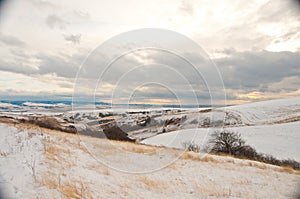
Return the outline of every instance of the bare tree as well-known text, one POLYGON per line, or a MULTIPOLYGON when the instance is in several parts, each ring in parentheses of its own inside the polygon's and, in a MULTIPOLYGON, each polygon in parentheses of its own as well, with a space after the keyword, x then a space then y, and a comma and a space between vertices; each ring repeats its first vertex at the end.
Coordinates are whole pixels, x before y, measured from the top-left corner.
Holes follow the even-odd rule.
POLYGON ((245 145, 245 141, 241 138, 240 134, 234 132, 230 132, 230 131, 225 130, 223 131, 217 131, 213 133, 210 140, 210 144, 212 144, 213 145, 211 151, 213 152, 217 152, 231 154, 236 155, 245 145))

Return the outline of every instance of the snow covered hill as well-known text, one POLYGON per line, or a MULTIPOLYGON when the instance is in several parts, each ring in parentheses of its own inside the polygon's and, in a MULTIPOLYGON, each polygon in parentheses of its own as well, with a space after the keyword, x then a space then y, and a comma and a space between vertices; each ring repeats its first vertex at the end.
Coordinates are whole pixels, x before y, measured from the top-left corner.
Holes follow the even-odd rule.
POLYGON ((300 121, 300 98, 291 98, 289 99, 283 99, 271 100, 241 105, 231 106, 224 108, 220 108, 220 110, 225 111, 227 115, 231 116, 235 116, 235 117, 240 119, 243 125, 258 125, 278 123, 282 123, 296 121, 300 121))
MULTIPOLYGON (((224 128, 241 134, 241 136, 246 142, 248 144, 253 147, 259 152, 272 155, 280 159, 294 159, 299 162, 300 160, 300 98, 293 98, 291 99, 287 99, 273 100, 254 103, 227 107, 214 110, 218 113, 223 113, 225 116, 224 128)), ((142 143, 153 145, 158 145, 177 148, 183 148, 183 142, 193 142, 202 146, 208 141, 210 136, 214 129, 206 128, 192 128, 190 129, 182 129, 154 136, 143 140, 142 143)))
POLYGON ((27 124, 18 124, 14 127, 6 124, 0 124, 1 137, 0 142, 0 190, 3 198, 296 198, 299 190, 299 173, 290 169, 274 166, 252 161, 237 159, 230 157, 208 155, 201 159, 196 153, 159 147, 154 147, 125 142, 113 141, 64 133, 40 128, 27 124))
MULTIPOLYGON (((269 154, 279 159, 293 159, 300 162, 300 145, 299 143, 300 139, 300 135, 299 131, 300 127, 300 122, 291 122, 293 123, 288 123, 268 125, 250 126, 237 127, 225 128, 235 132, 240 133, 242 138, 246 141, 246 143, 256 149, 259 153, 269 154)), ((194 143, 204 147, 208 141, 212 132, 208 129, 202 128, 198 128, 194 129, 189 129, 179 130, 151 137, 142 141, 142 143, 152 145, 159 146, 163 146, 175 148, 184 148, 184 143, 194 143)))

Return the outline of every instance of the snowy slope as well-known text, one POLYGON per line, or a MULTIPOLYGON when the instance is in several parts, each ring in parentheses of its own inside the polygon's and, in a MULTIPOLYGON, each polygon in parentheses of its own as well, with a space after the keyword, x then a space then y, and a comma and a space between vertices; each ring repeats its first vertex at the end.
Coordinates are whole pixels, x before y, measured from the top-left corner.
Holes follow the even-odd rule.
POLYGON ((296 198, 300 177, 295 172, 278 167, 252 161, 236 159, 229 157, 222 157, 209 155, 202 159, 195 153, 187 153, 183 151, 139 145, 131 143, 111 141, 62 133, 53 131, 29 127, 20 123, 17 128, 4 124, 0 124, 1 137, 0 142, 0 185, 2 193, 8 198, 159 198, 296 198))
MULTIPOLYGON (((241 134, 241 136, 246 142, 248 144, 253 147, 259 152, 263 153, 270 154, 280 159, 285 159, 289 158, 297 160, 295 161, 300 161, 300 144, 299 146, 300 135, 299 131, 300 127, 300 122, 294 122, 292 123, 287 123, 270 125, 256 126, 233 127, 229 128, 230 130, 241 134)), ((184 148, 183 143, 186 142, 192 142, 204 146, 205 142, 208 142, 209 136, 212 132, 208 129, 202 128, 195 129, 190 129, 180 130, 158 135, 144 140, 141 143, 153 145, 170 147, 177 148, 184 148)))
MULTIPOLYGON (((300 161, 300 131, 300 98, 287 99, 273 100, 240 105, 216 109, 217 112, 223 112, 225 116, 224 128, 228 128, 241 134, 242 138, 246 139, 246 143, 255 148, 259 152, 270 154, 281 159, 291 158, 300 161)), ((195 143, 202 145, 208 141, 210 133, 214 131, 213 129, 205 128, 194 128, 190 129, 183 129, 154 136, 143 140, 142 143, 153 145, 158 145, 177 148, 183 148, 183 143, 192 141, 195 143)))
POLYGON ((258 125, 285 122, 284 120, 300 117, 300 98, 291 98, 289 99, 281 99, 265 101, 247 104, 232 106, 224 108, 220 108, 219 110, 225 111, 228 115, 232 115, 241 118, 242 124, 247 125, 258 125))

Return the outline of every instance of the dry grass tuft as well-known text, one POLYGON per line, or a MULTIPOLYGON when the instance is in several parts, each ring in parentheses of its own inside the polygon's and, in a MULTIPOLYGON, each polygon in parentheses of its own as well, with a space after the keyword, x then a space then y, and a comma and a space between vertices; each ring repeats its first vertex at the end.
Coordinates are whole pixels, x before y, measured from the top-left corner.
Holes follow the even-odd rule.
MULTIPOLYGON (((209 155, 205 155, 204 157, 200 157, 200 154, 198 153, 190 152, 186 152, 179 158, 183 159, 187 159, 196 161, 207 162, 219 163, 220 161, 213 157, 209 155)), ((234 160, 228 160, 228 162, 232 161, 234 160)))
POLYGON ((133 144, 135 145, 131 144, 127 144, 129 145, 122 146, 122 150, 134 153, 149 154, 156 154, 157 149, 153 147, 143 145, 133 144))
POLYGON ((219 161, 215 158, 207 155, 205 156, 201 158, 200 157, 200 161, 207 162, 219 163, 219 161))
POLYGON ((284 123, 293 122, 300 121, 300 116, 296 116, 292 117, 280 120, 274 122, 275 124, 279 124, 284 123))
POLYGON ((44 176, 44 177, 40 183, 50 189, 55 189, 59 191, 64 197, 64 198, 68 198, 83 199, 81 198, 93 199, 92 195, 88 189, 88 186, 85 186, 83 182, 79 181, 73 181, 71 185, 68 181, 68 183, 62 183, 57 179, 52 179, 47 176, 44 176))
POLYGON ((7 152, 0 152, 0 157, 5 157, 9 155, 9 153, 7 152))
POLYGON ((166 185, 160 181, 156 180, 153 180, 145 176, 141 176, 136 179, 136 180, 143 183, 144 184, 148 187, 150 188, 157 189, 162 189, 166 188, 166 185))
POLYGON ((242 195, 242 194, 234 192, 231 187, 225 188, 226 187, 221 187, 218 185, 212 184, 208 183, 210 184, 201 185, 201 186, 198 185, 194 186, 196 191, 203 196, 199 198, 228 198, 239 197, 239 199, 242 195))
POLYGON ((102 174, 106 175, 110 175, 110 171, 108 167, 104 167, 102 171, 102 174))
POLYGON ((186 159, 199 161, 200 159, 199 154, 191 152, 186 152, 179 158, 181 159, 185 159, 186 161, 186 159))
POLYGON ((300 175, 300 171, 299 170, 295 170, 292 168, 287 166, 284 166, 276 168, 276 171, 290 173, 291 174, 295 174, 300 175))

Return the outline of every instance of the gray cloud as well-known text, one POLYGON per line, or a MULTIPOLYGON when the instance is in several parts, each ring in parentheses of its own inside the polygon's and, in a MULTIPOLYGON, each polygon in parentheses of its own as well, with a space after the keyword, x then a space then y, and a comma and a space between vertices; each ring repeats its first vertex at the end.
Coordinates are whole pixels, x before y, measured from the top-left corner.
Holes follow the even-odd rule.
MULTIPOLYGON (((239 88, 243 88, 251 90, 260 89, 267 89, 269 84, 280 81, 285 78, 297 75, 300 75, 300 69, 299 65, 300 61, 300 52, 291 53, 293 52, 272 52, 266 51, 252 52, 248 51, 246 52, 237 52, 226 58, 216 59, 215 61, 219 67, 221 71, 226 87, 238 89, 239 88)), ((298 89, 296 86, 294 89, 298 89)))
POLYGON ((74 44, 79 44, 81 39, 81 34, 70 34, 68 35, 63 35, 65 40, 68 41, 72 42, 74 44))
POLYGON ((16 61, 18 60, 12 61, 6 61, 2 59, 0 61, 0 70, 5 71, 7 71, 17 73, 24 74, 28 75, 37 73, 38 71, 35 69, 31 67, 27 66, 21 61, 16 61))
POLYGON ((26 53, 24 50, 19 49, 17 50, 10 50, 12 58, 4 58, 0 60, 0 70, 29 75, 34 75, 41 74, 39 75, 50 74, 55 74, 59 77, 75 78, 78 69, 85 56, 84 54, 76 54, 72 56, 62 55, 64 54, 58 55, 53 55, 41 53, 31 55, 26 53), (38 60, 33 66, 30 60, 33 59, 38 60))
POLYGON ((23 41, 22 41, 19 39, 13 36, 4 34, 0 32, 0 42, 6 45, 13 46, 22 47, 26 46, 26 43, 23 41))
MULTIPOLYGON (((182 99, 189 99, 195 97, 192 91, 195 91, 198 99, 207 99, 210 95, 204 80, 193 67, 173 55, 159 52, 149 53, 144 54, 137 54, 130 56, 126 56, 122 59, 118 60, 101 76, 100 76, 106 65, 103 60, 103 55, 99 54, 94 54, 86 64, 89 66, 86 70, 82 70, 80 77, 86 79, 86 81, 79 90, 87 88, 86 92, 92 92, 96 85, 98 78, 104 83, 104 86, 98 88, 102 96, 107 96, 110 91, 105 85, 117 85, 118 97, 129 96, 131 92, 143 83, 152 82, 159 82, 173 90, 182 99), (169 66, 175 70, 173 71, 155 64, 151 67, 141 67, 127 74, 121 79, 122 75, 131 70, 136 66, 141 65, 144 61, 155 60, 156 63, 161 63, 169 66), (187 81, 182 79, 181 74, 187 81)), ((213 59, 219 68, 227 90, 228 90, 227 97, 233 100, 238 98, 234 93, 244 93, 256 91, 263 92, 289 92, 299 90, 300 76, 300 52, 284 52, 252 51, 238 52, 232 49, 217 50, 228 57, 213 59)), ((40 78, 47 74, 54 74, 59 78, 65 78, 69 79, 65 82, 60 79, 53 82, 59 82, 60 86, 70 87, 68 80, 75 78, 77 72, 82 62, 88 54, 82 49, 71 56, 62 54, 58 55, 38 54, 33 56, 40 61, 36 68, 27 66, 26 61, 30 56, 21 50, 15 51, 10 51, 17 57, 12 61, 5 61, 3 58, 0 62, 0 70, 30 75, 40 78)), ((140 96, 158 98, 173 98, 172 94, 160 89, 153 88, 151 89, 138 92, 140 96)), ((198 62, 203 70, 210 70, 207 64, 201 65, 202 61, 198 59, 198 62)), ((216 74, 206 73, 205 79, 214 79, 216 74)), ((190 60, 196 59, 196 55, 190 53, 185 56, 190 60)), ((216 92, 220 92, 221 97, 221 88, 217 88, 216 92)))
POLYGON ((255 21, 261 23, 269 23, 271 22, 276 23, 288 20, 295 20, 300 19, 299 12, 299 8, 295 7, 292 0, 289 0, 285 1, 269 1, 261 6, 256 12, 260 14, 256 16, 255 21))
POLYGON ((58 76, 62 77, 75 78, 76 74, 81 62, 81 58, 76 56, 72 57, 53 56, 45 54, 41 54, 37 55, 37 57, 40 61, 38 74, 45 74, 54 73, 58 76))
POLYGON ((51 15, 47 16, 47 17, 45 21, 47 26, 51 28, 52 29, 56 28, 63 29, 67 26, 68 23, 67 22, 56 15, 51 15))

